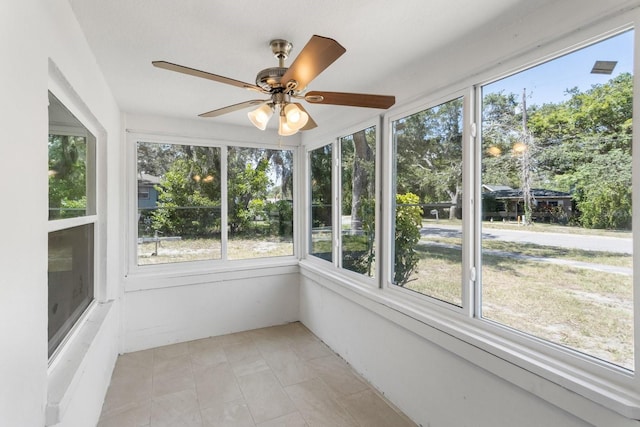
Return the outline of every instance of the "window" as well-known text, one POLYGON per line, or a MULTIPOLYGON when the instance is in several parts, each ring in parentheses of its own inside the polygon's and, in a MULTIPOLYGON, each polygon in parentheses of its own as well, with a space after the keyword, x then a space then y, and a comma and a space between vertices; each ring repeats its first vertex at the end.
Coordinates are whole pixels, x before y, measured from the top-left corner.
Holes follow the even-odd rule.
POLYGON ((94 237, 96 220, 95 185, 95 138, 81 123, 53 94, 49 92, 49 135, 48 140, 49 162, 49 212, 48 259, 48 353, 51 358, 73 327, 94 299, 94 237))
POLYGON ((341 195, 340 220, 340 242, 339 246, 341 267, 371 277, 375 277, 375 230, 376 194, 375 190, 376 176, 376 127, 371 127, 339 139, 340 153, 340 191, 341 195))
POLYGON ((293 255, 293 150, 235 147, 218 147, 137 141, 137 158, 138 216, 137 263, 142 265, 226 259, 234 260, 293 255), (223 163, 226 167, 226 175, 222 170, 223 163))
POLYGON ((221 259, 221 148, 146 142, 137 142, 138 186, 145 183, 153 183, 155 199, 138 204, 138 264, 143 265, 217 259, 221 259))
POLYGON ((293 151, 286 150, 229 147, 227 161, 228 179, 228 218, 229 236, 228 259, 242 259, 275 256, 293 255, 293 151))
POLYGON ((376 155, 377 131, 374 125, 338 139, 334 142, 309 151, 310 189, 310 242, 309 255, 331 262, 337 267, 370 277, 376 277, 376 155), (333 169, 335 155, 335 164, 340 166, 333 169), (336 204, 332 202, 335 193, 336 204))
POLYGON ((629 31, 554 60, 482 87, 482 154, 481 311, 482 318, 630 369, 634 368, 631 203, 632 146, 633 32, 629 31), (596 68, 597 61, 614 59, 614 68, 604 73, 596 68))
POLYGON ((309 154, 310 176, 311 208, 310 213, 310 233, 311 231, 309 253, 314 256, 331 262, 333 259, 332 253, 333 241, 333 230, 332 226, 333 222, 332 201, 332 143, 313 150, 309 154))
POLYGON ((395 151, 395 217, 393 284, 459 306, 462 300, 462 168, 463 98, 458 98, 392 122, 392 132, 395 151))

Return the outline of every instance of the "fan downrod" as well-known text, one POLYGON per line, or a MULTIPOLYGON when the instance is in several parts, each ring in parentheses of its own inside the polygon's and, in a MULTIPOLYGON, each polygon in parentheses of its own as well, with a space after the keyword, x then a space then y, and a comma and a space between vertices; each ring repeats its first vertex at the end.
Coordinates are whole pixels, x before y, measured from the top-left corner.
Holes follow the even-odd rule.
POLYGON ((270 42, 271 49, 274 55, 279 61, 279 67, 284 67, 284 62, 289 56, 289 54, 293 46, 289 41, 281 39, 275 39, 270 42))

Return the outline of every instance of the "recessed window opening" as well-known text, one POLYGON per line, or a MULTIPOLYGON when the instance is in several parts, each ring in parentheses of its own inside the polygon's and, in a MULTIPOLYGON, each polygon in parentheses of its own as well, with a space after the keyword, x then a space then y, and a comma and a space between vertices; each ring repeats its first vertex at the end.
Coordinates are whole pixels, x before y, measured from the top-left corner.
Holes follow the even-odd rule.
POLYGON ((293 150, 231 147, 224 151, 219 147, 138 141, 137 146, 137 233, 137 265, 161 264, 225 259, 234 260, 293 255, 293 150), (226 163, 227 174, 223 178, 221 164, 226 163), (223 254, 223 238, 228 242, 223 254), (223 207, 227 214, 224 222, 222 217, 223 207))
POLYGON ((96 177, 95 138, 84 126, 53 94, 49 91, 49 126, 48 149, 49 156, 48 167, 49 219, 51 223, 48 238, 48 353, 51 358, 94 299, 94 255, 95 251, 94 232, 96 217, 96 177))

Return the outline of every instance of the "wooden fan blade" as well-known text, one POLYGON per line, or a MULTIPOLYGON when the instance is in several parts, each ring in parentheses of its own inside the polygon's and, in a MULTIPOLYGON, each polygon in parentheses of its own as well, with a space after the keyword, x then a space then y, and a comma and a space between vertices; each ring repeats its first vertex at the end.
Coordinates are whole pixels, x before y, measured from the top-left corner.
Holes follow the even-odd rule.
POLYGON ((262 104, 269 101, 267 100, 252 100, 246 101, 241 103, 235 104, 225 107, 204 113, 198 115, 201 117, 215 117, 232 112, 253 106, 262 104))
POLYGON ((282 77, 280 81, 283 86, 287 87, 288 83, 293 81, 295 84, 292 88, 299 91, 303 90, 311 81, 343 54, 346 52, 346 49, 333 39, 320 36, 314 35, 304 47, 297 57, 282 77))
POLYGON ((325 104, 374 108, 386 109, 395 104, 395 96, 379 95, 354 93, 312 91, 305 94, 305 101, 316 104, 325 104))
POLYGON ((309 118, 306 125, 301 128, 300 127, 300 131, 304 131, 312 129, 317 127, 317 126, 316 122, 312 119, 310 115, 300 103, 295 103, 296 106, 302 111, 306 113, 309 117, 309 118))
POLYGON ((242 88, 264 92, 261 88, 255 85, 237 80, 218 75, 168 62, 164 61, 153 61, 152 64, 156 67, 206 79, 242 88))

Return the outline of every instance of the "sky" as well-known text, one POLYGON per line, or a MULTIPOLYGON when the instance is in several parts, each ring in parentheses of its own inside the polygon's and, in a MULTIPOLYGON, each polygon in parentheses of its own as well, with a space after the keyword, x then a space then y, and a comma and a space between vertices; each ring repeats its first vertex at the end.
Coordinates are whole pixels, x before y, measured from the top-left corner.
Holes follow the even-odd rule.
POLYGON ((551 102, 555 103, 564 101, 570 98, 564 94, 566 90, 577 86, 582 91, 589 89, 592 85, 605 83, 609 80, 622 73, 633 73, 633 30, 615 36, 522 72, 487 85, 483 87, 483 94, 502 91, 506 93, 515 92, 520 100, 524 87, 527 92, 527 106, 534 105, 540 105, 551 102), (611 61, 618 61, 611 75, 591 74, 591 70, 596 60, 611 61))

